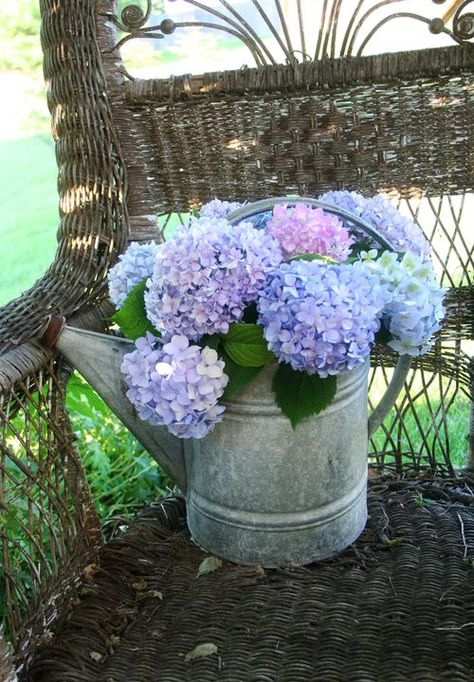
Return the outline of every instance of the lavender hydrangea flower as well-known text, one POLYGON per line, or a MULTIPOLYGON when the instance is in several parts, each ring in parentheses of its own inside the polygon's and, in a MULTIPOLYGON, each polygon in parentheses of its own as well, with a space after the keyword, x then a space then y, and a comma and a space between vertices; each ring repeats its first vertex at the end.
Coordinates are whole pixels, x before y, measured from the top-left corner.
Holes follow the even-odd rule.
POLYGON ((248 222, 233 226, 224 219, 199 218, 179 230, 173 239, 162 245, 156 255, 155 265, 145 296, 147 316, 157 330, 165 334, 181 334, 194 341, 207 334, 226 333, 231 323, 240 320, 247 305, 256 299, 265 282, 267 272, 282 261, 281 251, 271 235, 256 229, 248 222))
MULTIPOLYGON (((395 249, 402 252, 410 251, 426 260, 430 259, 431 249, 429 243, 420 228, 409 218, 401 214, 388 199, 380 195, 367 198, 356 192, 342 191, 330 191, 320 196, 319 200, 348 211, 365 221, 374 228, 393 245, 395 249)), ((367 234, 352 225, 343 218, 343 222, 358 239, 367 239, 367 234)), ((371 246, 379 246, 376 241, 370 238, 369 242, 371 246)))
POLYGON ((151 243, 140 244, 136 242, 131 243, 125 253, 120 255, 118 263, 109 271, 108 278, 109 294, 112 301, 117 309, 121 308, 127 296, 130 292, 138 283, 151 275, 154 263, 154 259, 158 246, 153 240, 151 243))
POLYGON ((351 247, 354 242, 348 230, 336 216, 305 204, 300 203, 290 208, 285 205, 275 205, 273 215, 267 224, 267 229, 274 237, 281 246, 284 256, 288 258, 303 253, 318 254, 331 257, 337 261, 347 260, 351 247))
POLYGON ((411 253, 406 253, 400 261, 398 254, 386 252, 378 259, 374 261, 374 253, 369 252, 363 255, 366 266, 379 276, 382 284, 388 287, 390 300, 385 307, 383 318, 385 326, 395 338, 387 344, 400 354, 416 356, 426 353, 433 344, 433 335, 441 328, 441 321, 444 315, 443 298, 445 292, 437 283, 432 264, 411 253))
POLYGON ((235 202, 223 201, 216 198, 216 199, 210 201, 203 205, 199 211, 200 217, 211 218, 225 218, 230 213, 242 207, 243 203, 235 202))
POLYGON ((293 369, 305 371, 309 374, 317 373, 324 378, 353 368, 364 361, 369 355, 375 332, 379 329, 381 312, 388 298, 386 287, 380 285, 380 278, 369 271, 363 263, 324 265, 314 262, 296 260, 279 266, 269 276, 267 285, 258 300, 259 323, 263 325, 268 347, 277 355, 279 362, 289 363, 293 369))
POLYGON ((204 438, 222 418, 225 407, 216 404, 229 380, 224 371, 224 362, 219 360, 216 351, 207 347, 201 348, 195 345, 189 345, 189 341, 183 336, 175 335, 165 344, 151 335, 136 340, 136 350, 125 355, 121 368, 129 388, 126 395, 135 407, 141 419, 155 425, 165 425, 171 433, 181 438, 204 438))

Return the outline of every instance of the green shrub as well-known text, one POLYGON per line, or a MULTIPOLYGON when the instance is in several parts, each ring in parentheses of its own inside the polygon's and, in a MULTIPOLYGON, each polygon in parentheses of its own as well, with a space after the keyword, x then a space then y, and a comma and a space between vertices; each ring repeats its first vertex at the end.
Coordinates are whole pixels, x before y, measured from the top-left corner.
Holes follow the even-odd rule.
POLYGON ((41 19, 38 0, 16 0, 16 2, 4 3, 0 11, 0 37, 2 44, 2 49, 0 55, 0 70, 12 70, 31 71, 36 70, 41 66, 42 56, 39 36, 41 19))
POLYGON ((5 3, 1 10, 1 14, 0 35, 7 37, 26 36, 38 36, 41 18, 39 3, 38 0, 16 0, 15 2, 5 3))
POLYGON ((123 425, 94 391, 76 372, 68 383, 67 402, 73 428, 78 437, 77 446, 87 473, 89 484, 102 522, 109 522, 117 517, 124 518, 130 517, 140 508, 159 497, 169 495, 173 488, 173 484, 135 438, 123 425))

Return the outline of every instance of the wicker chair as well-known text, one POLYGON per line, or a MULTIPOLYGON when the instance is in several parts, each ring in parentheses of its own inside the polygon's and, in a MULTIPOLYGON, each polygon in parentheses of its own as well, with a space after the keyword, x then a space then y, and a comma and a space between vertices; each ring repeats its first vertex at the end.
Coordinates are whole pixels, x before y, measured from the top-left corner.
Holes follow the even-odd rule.
MULTIPOLYGON (((474 51, 464 39, 469 22, 457 11, 452 35, 460 45, 379 56, 351 56, 354 40, 346 33, 339 58, 335 53, 338 1, 326 8, 328 22, 317 38, 315 59, 298 62, 282 24, 283 65, 274 64, 248 27, 233 28, 255 55, 259 67, 161 80, 130 80, 119 56, 117 28, 130 37, 144 35, 149 15, 129 6, 118 21, 114 0, 42 0, 44 63, 59 167, 60 221, 56 259, 37 285, 0 310, 0 498, 3 582, 8 633, 16 651, 11 665, 5 654, 0 665, 0 679, 28 679, 37 682, 182 680, 325 682, 474 680, 474 498, 467 475, 474 464, 474 419, 465 427, 471 457, 461 478, 454 459, 448 419, 472 399, 473 371, 463 342, 474 340, 474 239, 468 223, 474 187, 473 158, 474 51), (123 534, 105 544, 63 403, 70 370, 43 341, 49 317, 58 311, 74 326, 105 331, 110 308, 106 294, 106 273, 130 240, 160 239, 155 216, 183 212, 211 198, 252 199, 288 193, 314 195, 333 188, 390 193, 417 218, 433 244, 436 263, 449 290, 447 318, 434 350, 414 364, 403 396, 372 442, 370 461, 374 477, 369 491, 370 520, 361 538, 338 558, 312 566, 269 571, 225 565, 215 573, 195 578, 203 553, 188 540, 183 500, 178 496, 146 508, 123 534), (428 405, 429 421, 418 419, 420 401, 428 405), (202 657, 189 657, 203 643, 202 657)), ((374 376, 389 377, 394 357, 380 348, 374 355, 374 376)), ((174 29, 169 21, 160 25, 163 34, 174 29)), ((447 32, 441 20, 430 28, 447 32)))

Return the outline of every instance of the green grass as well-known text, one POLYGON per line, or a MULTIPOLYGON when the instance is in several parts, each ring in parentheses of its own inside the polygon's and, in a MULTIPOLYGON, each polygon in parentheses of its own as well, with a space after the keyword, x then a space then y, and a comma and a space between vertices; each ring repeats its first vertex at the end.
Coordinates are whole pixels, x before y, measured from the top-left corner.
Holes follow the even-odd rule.
POLYGON ((7 302, 32 285, 41 276, 53 259, 56 246, 56 231, 58 223, 56 180, 56 166, 52 141, 50 136, 40 134, 25 138, 0 142, 0 305, 7 302))
MULTIPOLYGON (((461 468, 466 464, 468 429, 470 404, 467 398, 459 393, 454 404, 445 416, 446 423, 443 427, 440 417, 437 421, 437 426, 433 424, 432 416, 424 400, 419 399, 416 404, 416 418, 412 409, 406 413, 403 420, 403 428, 392 434, 393 440, 398 443, 401 452, 409 452, 413 449, 419 458, 413 460, 414 464, 426 464, 431 459, 442 462, 443 458, 442 450, 446 447, 446 441, 449 433, 449 443, 450 459, 454 467, 461 468), (418 424, 420 425, 426 438, 426 444, 418 434, 418 424)), ((390 444, 385 443, 385 434, 381 428, 374 435, 373 441, 378 450, 390 449, 390 444)), ((435 413, 440 407, 440 400, 431 400, 431 407, 435 413)), ((384 422, 385 428, 390 429, 392 418, 390 415, 384 422)), ((411 455, 406 461, 412 461, 411 455)))
POLYGON ((79 374, 75 373, 69 382, 67 393, 67 406, 71 416, 72 426, 78 438, 77 445, 80 451, 98 513, 103 523, 109 524, 118 518, 128 518, 147 503, 161 496, 170 495, 173 484, 135 438, 126 429, 97 394, 82 378, 79 374))

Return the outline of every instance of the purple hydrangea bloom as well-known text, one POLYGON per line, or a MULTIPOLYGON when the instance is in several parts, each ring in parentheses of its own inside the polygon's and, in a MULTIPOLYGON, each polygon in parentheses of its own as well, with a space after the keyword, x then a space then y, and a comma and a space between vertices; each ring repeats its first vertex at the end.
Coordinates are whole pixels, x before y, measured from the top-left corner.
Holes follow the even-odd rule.
POLYGON ((240 320, 247 305, 256 300, 259 292, 265 283, 267 272, 282 261, 281 251, 272 236, 246 222, 233 227, 224 219, 201 218, 180 229, 173 239, 162 245, 157 252, 153 274, 148 281, 148 291, 144 294, 147 316, 155 327, 164 334, 181 334, 194 341, 207 334, 226 333, 231 323, 240 320))
POLYGON ((181 438, 202 438, 208 434, 221 419, 225 408, 217 404, 228 382, 228 376, 223 372, 224 362, 219 360, 216 351, 207 347, 191 346, 184 336, 175 335, 165 344, 148 333, 147 336, 136 341, 136 350, 125 355, 121 368, 129 388, 126 395, 135 407, 141 419, 155 425, 166 426, 171 433, 181 438))
POLYGON ((242 203, 236 202, 223 201, 215 198, 214 200, 210 201, 203 205, 199 211, 200 217, 211 218, 225 218, 230 213, 238 209, 244 205, 242 203))
POLYGON ((136 242, 132 242, 124 253, 119 256, 119 262, 109 271, 108 278, 109 294, 112 301, 117 309, 121 308, 127 296, 133 288, 141 281, 149 277, 153 271, 154 259, 158 246, 155 242, 140 244, 136 242))
MULTIPOLYGON (((346 191, 330 191, 318 197, 320 201, 333 205, 348 211, 365 221, 390 242, 396 250, 401 252, 410 251, 422 257, 426 260, 430 258, 431 250, 429 243, 420 228, 409 218, 401 214, 389 200, 381 195, 366 198, 359 193, 346 191)), ((350 224, 342 218, 344 224, 348 227, 358 240, 367 238, 366 233, 350 224)), ((379 246, 375 240, 369 239, 370 246, 379 246)))
POLYGON ((337 261, 347 260, 351 247, 354 242, 348 230, 336 216, 305 204, 299 203, 290 208, 285 205, 276 205, 273 210, 273 215, 267 224, 267 229, 279 243, 286 258, 305 253, 329 256, 337 261))
POLYGON ((377 260, 372 260, 370 252, 364 255, 366 266, 379 276, 381 283, 388 288, 390 300, 385 306, 383 318, 385 326, 395 338, 387 343, 400 354, 416 356, 426 353, 432 347, 434 334, 440 329, 445 310, 442 303, 445 292, 437 283, 432 264, 411 253, 407 253, 399 260, 398 254, 386 252, 377 260))
POLYGON ((381 312, 388 298, 386 288, 380 285, 378 276, 373 274, 362 263, 329 265, 298 260, 280 265, 270 274, 266 288, 261 294, 258 301, 259 323, 263 325, 268 347, 277 355, 279 362, 289 363, 292 368, 325 377, 352 369, 368 357, 375 333, 379 329, 381 312))

